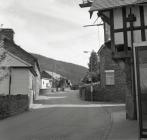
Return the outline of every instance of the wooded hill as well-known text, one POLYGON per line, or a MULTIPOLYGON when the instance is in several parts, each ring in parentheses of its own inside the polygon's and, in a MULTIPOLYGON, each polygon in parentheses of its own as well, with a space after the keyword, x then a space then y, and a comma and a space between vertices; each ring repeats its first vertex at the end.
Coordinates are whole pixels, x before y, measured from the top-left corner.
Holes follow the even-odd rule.
POLYGON ((38 59, 41 70, 41 71, 45 70, 52 71, 66 77, 70 80, 71 80, 72 83, 75 84, 79 83, 80 80, 82 80, 80 79, 84 77, 88 70, 87 68, 79 65, 74 64, 61 61, 55 60, 41 55, 35 54, 31 54, 38 59))

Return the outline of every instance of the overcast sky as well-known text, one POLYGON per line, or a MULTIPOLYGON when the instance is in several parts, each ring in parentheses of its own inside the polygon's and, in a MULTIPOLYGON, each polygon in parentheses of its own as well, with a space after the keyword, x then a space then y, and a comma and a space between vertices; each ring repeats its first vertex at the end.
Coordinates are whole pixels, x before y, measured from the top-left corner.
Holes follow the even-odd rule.
POLYGON ((93 50, 98 51, 99 47, 103 42, 103 31, 102 27, 90 27, 84 28, 83 25, 92 24, 96 20, 96 16, 93 16, 93 19, 91 21, 89 18, 88 8, 81 9, 78 4, 83 0, 0 0, 0 24, 3 24, 3 28, 13 28, 15 32, 15 42, 27 51, 39 54, 55 59, 73 63, 85 66, 87 66, 89 54, 84 54, 83 51, 91 51, 93 50))

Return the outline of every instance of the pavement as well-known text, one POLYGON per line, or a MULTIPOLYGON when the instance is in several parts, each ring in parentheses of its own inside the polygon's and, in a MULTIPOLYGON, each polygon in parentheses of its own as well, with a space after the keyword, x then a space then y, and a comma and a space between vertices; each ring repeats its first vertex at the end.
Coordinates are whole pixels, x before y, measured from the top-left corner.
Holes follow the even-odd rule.
POLYGON ((34 105, 32 105, 32 109, 28 112, 23 113, 19 115, 8 118, 0 121, 0 140, 137 140, 137 121, 126 120, 125 115, 125 105, 123 104, 106 103, 98 102, 91 102, 79 100, 78 91, 73 91, 67 90, 63 92, 59 92, 49 93, 45 96, 43 95, 39 96, 34 105))
POLYGON ((126 115, 125 111, 119 111, 117 112, 111 112, 112 122, 112 126, 108 136, 107 140, 138 140, 138 130, 137 121, 133 120, 126 120, 126 116, 125 113, 126 115))

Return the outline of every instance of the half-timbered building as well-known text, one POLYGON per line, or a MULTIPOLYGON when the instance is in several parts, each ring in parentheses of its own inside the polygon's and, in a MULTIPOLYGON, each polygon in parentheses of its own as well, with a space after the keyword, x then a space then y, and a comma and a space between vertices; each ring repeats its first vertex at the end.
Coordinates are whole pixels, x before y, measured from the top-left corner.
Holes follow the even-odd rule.
POLYGON ((135 94, 134 73, 133 52, 133 47, 134 43, 141 43, 145 41, 147 41, 147 2, 144 0, 115 0, 111 1, 107 0, 94 0, 92 4, 88 6, 90 6, 90 16, 92 16, 93 12, 97 12, 97 15, 103 20, 104 24, 104 35, 105 41, 110 40, 111 40, 111 46, 112 58, 119 64, 121 68, 126 74, 127 89, 126 92, 126 114, 127 118, 131 119, 135 119, 136 117, 136 98, 135 94))

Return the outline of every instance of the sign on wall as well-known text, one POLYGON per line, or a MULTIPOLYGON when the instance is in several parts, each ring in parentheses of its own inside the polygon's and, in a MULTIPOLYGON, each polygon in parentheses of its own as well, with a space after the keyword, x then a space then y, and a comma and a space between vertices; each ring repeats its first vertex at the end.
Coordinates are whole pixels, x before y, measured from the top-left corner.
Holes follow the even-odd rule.
POLYGON ((114 85, 115 83, 114 70, 105 70, 106 78, 106 85, 114 85))

